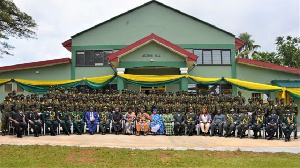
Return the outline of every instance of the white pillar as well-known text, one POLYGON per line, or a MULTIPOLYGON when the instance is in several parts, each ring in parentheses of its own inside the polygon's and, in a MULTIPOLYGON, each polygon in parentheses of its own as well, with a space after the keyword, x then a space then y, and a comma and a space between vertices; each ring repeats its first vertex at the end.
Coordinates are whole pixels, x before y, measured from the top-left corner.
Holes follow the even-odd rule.
POLYGON ((117 74, 124 74, 125 70, 125 68, 116 68, 117 70, 117 74))
POLYGON ((188 68, 186 67, 182 68, 180 68, 181 75, 184 75, 188 73, 188 68))

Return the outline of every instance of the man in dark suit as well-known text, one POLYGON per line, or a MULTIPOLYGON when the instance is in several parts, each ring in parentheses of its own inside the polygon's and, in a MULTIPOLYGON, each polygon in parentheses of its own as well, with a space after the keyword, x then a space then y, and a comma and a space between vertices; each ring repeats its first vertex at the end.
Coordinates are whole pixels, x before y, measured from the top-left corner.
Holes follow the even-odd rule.
POLYGON ((20 138, 22 138, 23 131, 27 129, 27 125, 25 120, 25 116, 22 111, 21 113, 18 109, 18 106, 16 105, 14 105, 11 112, 8 117, 9 121, 12 121, 12 123, 15 128, 17 133, 17 137, 20 138))
POLYGON ((181 113, 181 109, 177 109, 177 114, 175 114, 173 118, 174 118, 174 128, 175 136, 181 135, 180 136, 184 133, 185 127, 185 116, 181 113))
POLYGON ((266 131, 269 137, 268 136, 268 140, 269 140, 273 139, 274 135, 278 128, 279 121, 279 117, 276 113, 276 111, 274 108, 271 110, 271 114, 268 115, 266 121, 267 126, 266 127, 266 131))
POLYGON ((122 123, 123 115, 119 112, 119 108, 117 107, 116 106, 115 111, 112 115, 112 121, 114 129, 116 135, 118 135, 120 130, 122 129, 122 123))

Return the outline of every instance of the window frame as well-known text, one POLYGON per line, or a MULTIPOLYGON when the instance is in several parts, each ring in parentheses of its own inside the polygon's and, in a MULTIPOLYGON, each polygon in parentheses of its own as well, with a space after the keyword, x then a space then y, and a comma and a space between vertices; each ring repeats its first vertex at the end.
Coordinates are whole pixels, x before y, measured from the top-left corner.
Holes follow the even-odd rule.
POLYGON ((202 60, 200 65, 197 61, 198 59, 196 61, 196 65, 207 66, 231 66, 232 64, 232 54, 231 56, 232 52, 231 49, 200 49, 196 48, 198 49, 193 49, 193 54, 195 54, 195 50, 201 50, 201 56, 202 60), (213 50, 220 50, 221 54, 221 64, 213 64, 214 58, 213 54, 213 50), (204 64, 204 59, 203 52, 205 51, 210 51, 211 53, 211 63, 209 64, 204 64), (223 64, 223 51, 229 51, 230 59, 230 63, 228 64, 223 64))
POLYGON ((16 84, 16 92, 21 93, 25 93, 25 89, 20 86, 21 85, 16 84), (19 87, 23 89, 23 91, 19 91, 18 88, 19 87))
POLYGON ((10 93, 14 90, 13 87, 13 83, 9 82, 10 83, 3 84, 3 93, 10 93), (5 86, 9 84, 10 86, 11 84, 11 89, 12 87, 11 91, 7 91, 5 90, 5 86))
POLYGON ((93 51, 93 60, 94 64, 95 64, 95 53, 96 51, 100 51, 104 53, 107 51, 108 51, 112 52, 110 53, 113 54, 113 49, 91 49, 87 50, 76 50, 75 53, 75 67, 108 67, 110 66, 110 62, 108 61, 107 60, 108 64, 105 65, 104 62, 105 64, 105 59, 108 59, 104 57, 106 57, 110 55, 111 54, 105 55, 104 54, 103 65, 97 65, 97 66, 95 65, 86 65, 86 60, 85 62, 86 56, 86 51, 93 51), (83 56, 84 60, 83 63, 84 61, 84 65, 77 65, 77 52, 84 52, 83 56))

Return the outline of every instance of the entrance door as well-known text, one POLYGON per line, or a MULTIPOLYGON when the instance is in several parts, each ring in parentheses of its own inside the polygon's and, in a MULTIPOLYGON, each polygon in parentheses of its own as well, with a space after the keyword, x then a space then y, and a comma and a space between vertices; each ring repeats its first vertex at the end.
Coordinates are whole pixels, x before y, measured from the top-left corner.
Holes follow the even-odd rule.
POLYGON ((160 94, 165 91, 166 91, 166 86, 152 87, 145 87, 141 86, 140 89, 141 92, 143 89, 148 96, 150 90, 154 91, 153 90, 155 91, 157 90, 161 93, 160 94))

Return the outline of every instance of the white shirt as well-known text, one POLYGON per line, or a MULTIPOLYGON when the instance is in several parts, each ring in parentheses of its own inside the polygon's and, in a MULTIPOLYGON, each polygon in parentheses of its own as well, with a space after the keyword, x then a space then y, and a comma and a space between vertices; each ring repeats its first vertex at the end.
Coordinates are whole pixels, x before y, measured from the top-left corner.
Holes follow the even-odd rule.
POLYGON ((206 123, 208 119, 208 115, 202 115, 202 121, 206 123))

